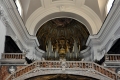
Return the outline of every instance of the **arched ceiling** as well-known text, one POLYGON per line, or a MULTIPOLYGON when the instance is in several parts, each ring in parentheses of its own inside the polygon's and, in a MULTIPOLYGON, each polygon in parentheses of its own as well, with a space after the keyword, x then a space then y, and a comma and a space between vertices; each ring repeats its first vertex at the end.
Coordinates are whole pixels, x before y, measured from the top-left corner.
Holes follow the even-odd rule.
POLYGON ((69 18, 55 18, 57 19, 53 19, 49 21, 42 25, 40 29, 38 30, 36 35, 40 44, 42 44, 38 47, 43 50, 47 49, 46 48, 46 44, 47 45, 50 39, 51 42, 53 46, 54 45, 57 43, 55 42, 64 41, 66 45, 67 42, 69 44, 69 48, 70 46, 72 51, 72 48, 75 42, 76 42, 78 47, 80 44, 80 50, 82 50, 86 48, 86 46, 85 45, 89 35, 89 33, 85 26, 81 23, 73 19, 69 18))
POLYGON ((70 17, 76 19, 81 22, 85 25, 86 25, 87 29, 89 29, 91 35, 93 34, 97 34, 101 27, 102 23, 104 20, 106 16, 106 5, 108 0, 20 0, 20 1, 23 11, 22 17, 28 31, 31 35, 36 35, 36 33, 37 29, 39 29, 41 25, 43 25, 48 20, 52 19, 54 17, 51 17, 52 14, 57 13, 55 16, 57 17, 70 17), (67 15, 63 14, 64 12, 68 13, 67 15), (46 18, 43 21, 43 19, 45 16, 46 18), (81 16, 81 18, 77 18, 79 17, 81 16), (40 25, 36 25, 39 23, 40 25), (72 15, 70 14, 75 13, 72 15), (61 13, 59 13, 60 11, 61 13), (60 14, 60 16, 58 15, 60 14), (34 30, 35 28, 36 30, 34 30), (52 11, 49 11, 50 10, 52 11))

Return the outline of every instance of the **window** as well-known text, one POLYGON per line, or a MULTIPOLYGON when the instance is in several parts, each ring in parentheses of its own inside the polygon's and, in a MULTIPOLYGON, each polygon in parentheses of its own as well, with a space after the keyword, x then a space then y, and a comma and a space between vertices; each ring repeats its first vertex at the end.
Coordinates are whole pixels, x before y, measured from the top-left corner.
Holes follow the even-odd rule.
POLYGON ((16 5, 17 5, 20 16, 22 14, 22 10, 21 5, 19 0, 15 0, 16 5))
POLYGON ((107 14, 108 14, 112 6, 112 4, 114 0, 108 0, 107 7, 107 14))

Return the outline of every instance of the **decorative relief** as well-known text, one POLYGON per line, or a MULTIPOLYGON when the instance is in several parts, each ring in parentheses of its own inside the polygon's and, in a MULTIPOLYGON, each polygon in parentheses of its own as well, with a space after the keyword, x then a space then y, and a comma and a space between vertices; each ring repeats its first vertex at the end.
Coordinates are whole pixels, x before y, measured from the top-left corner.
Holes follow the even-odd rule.
POLYGON ((6 15, 5 16, 4 8, 3 10, 2 6, 0 6, 0 18, 5 25, 6 27, 11 25, 8 24, 9 22, 6 15))
POLYGON ((1 6, 0 7, 0 17, 3 16, 5 15, 3 14, 4 12, 1 6))
POLYGON ((59 5, 59 10, 61 11, 65 11, 66 10, 66 6, 61 5, 60 7, 59 5))

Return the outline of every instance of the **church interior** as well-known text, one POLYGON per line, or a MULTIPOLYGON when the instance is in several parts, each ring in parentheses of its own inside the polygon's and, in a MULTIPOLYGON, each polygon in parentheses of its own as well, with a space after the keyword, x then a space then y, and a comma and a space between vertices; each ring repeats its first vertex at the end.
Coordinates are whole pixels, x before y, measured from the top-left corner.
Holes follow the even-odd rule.
POLYGON ((120 22, 120 0, 0 0, 0 58, 0 80, 120 80, 120 22))

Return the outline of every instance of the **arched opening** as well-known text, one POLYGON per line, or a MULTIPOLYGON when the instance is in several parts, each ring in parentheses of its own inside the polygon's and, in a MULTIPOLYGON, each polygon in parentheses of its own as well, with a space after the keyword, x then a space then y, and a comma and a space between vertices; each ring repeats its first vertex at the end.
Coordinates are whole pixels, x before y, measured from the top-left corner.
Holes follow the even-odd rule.
POLYGON ((14 41, 10 36, 6 36, 5 41, 5 46, 4 53, 22 53, 22 52, 19 48, 14 41))
POLYGON ((53 74, 49 75, 44 75, 33 77, 25 80, 99 80, 94 78, 83 76, 77 75, 67 74, 53 74))
POLYGON ((55 18, 57 19, 53 19, 47 22, 41 26, 36 35, 38 40, 40 44, 39 48, 47 52, 42 56, 46 59, 49 60, 57 60, 61 59, 72 60, 81 60, 80 55, 80 51, 81 51, 87 48, 86 43, 87 40, 90 34, 89 33, 85 26, 81 23, 71 18, 55 18))
POLYGON ((120 54, 119 51, 120 53, 120 37, 118 40, 114 41, 113 45, 108 52, 108 54, 120 54))

